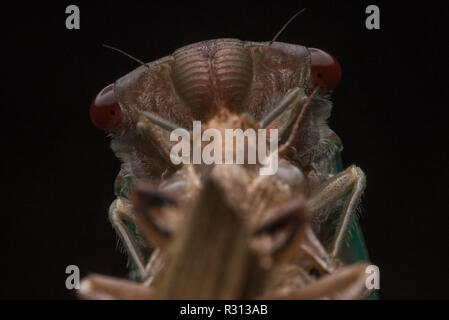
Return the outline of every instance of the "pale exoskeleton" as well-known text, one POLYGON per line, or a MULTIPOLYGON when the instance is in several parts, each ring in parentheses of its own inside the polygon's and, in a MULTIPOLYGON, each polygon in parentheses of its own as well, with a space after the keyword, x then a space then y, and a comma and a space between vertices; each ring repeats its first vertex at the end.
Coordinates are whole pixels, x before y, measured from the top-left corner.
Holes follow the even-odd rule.
POLYGON ((128 299, 141 298, 207 299, 222 298, 315 299, 364 298, 371 294, 365 285, 367 263, 357 262, 367 258, 355 213, 365 185, 365 176, 360 168, 352 166, 340 172, 339 155, 343 145, 327 124, 331 109, 329 94, 340 81, 341 70, 337 61, 324 51, 280 42, 259 43, 228 39, 218 39, 193 44, 179 49, 169 56, 148 64, 144 64, 101 92, 91 106, 91 117, 95 125, 111 134, 113 150, 123 163, 116 184, 117 199, 110 207, 110 219, 126 248, 140 283, 95 275, 83 279, 80 295, 86 298, 128 299), (170 132, 181 127, 192 131, 193 120, 199 120, 208 128, 223 130, 227 128, 277 129, 278 135, 278 169, 274 175, 259 175, 261 165, 219 164, 214 165, 174 164, 170 158, 170 132))

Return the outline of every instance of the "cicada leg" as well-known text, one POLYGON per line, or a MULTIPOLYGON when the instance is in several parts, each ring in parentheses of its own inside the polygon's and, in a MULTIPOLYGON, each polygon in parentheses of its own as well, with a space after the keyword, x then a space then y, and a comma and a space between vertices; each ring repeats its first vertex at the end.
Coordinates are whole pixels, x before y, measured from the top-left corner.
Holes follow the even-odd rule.
MULTIPOLYGON (((121 238, 130 257, 136 266, 141 279, 146 280, 153 275, 155 271, 151 269, 153 259, 150 258, 149 265, 145 266, 145 261, 144 256, 136 239, 126 222, 130 222, 136 225, 151 247, 156 248, 164 248, 171 236, 172 230, 168 230, 157 224, 153 216, 164 206, 174 204, 172 200, 156 190, 148 184, 142 183, 136 185, 132 196, 133 200, 132 204, 128 199, 118 198, 112 205, 110 211, 110 221, 121 238)), ((159 251, 154 251, 152 255, 160 256, 159 251)))
POLYGON ((165 226, 158 223, 156 217, 159 216, 163 216, 161 209, 168 206, 172 206, 176 203, 170 197, 159 191, 149 183, 144 182, 136 183, 132 196, 132 201, 137 225, 145 238, 153 248, 165 248, 167 243, 170 239, 174 231, 169 226, 165 226))
POLYGON ((301 261, 304 268, 309 271, 315 269, 322 274, 326 274, 333 271, 334 267, 328 254, 315 235, 310 224, 309 217, 309 211, 304 198, 300 196, 281 207, 273 211, 270 218, 260 226, 258 226, 254 235, 256 240, 260 235, 269 234, 273 235, 280 230, 291 229, 291 234, 285 242, 272 248, 270 253, 276 265, 282 265, 301 261))
MULTIPOLYGON (((156 147, 160 153, 165 159, 167 163, 169 163, 172 168, 178 168, 182 165, 174 165, 170 159, 170 151, 172 146, 170 142, 170 135, 173 130, 179 129, 183 129, 180 127, 166 120, 165 120, 150 112, 142 112, 137 125, 139 132, 145 142, 148 142, 156 147)), ((185 128, 184 130, 187 132, 185 128)))
POLYGON ((365 188, 365 184, 366 180, 365 175, 361 169, 353 165, 347 169, 332 177, 319 186, 316 190, 314 190, 308 202, 309 207, 313 214, 321 209, 333 203, 348 193, 350 193, 346 200, 341 216, 339 218, 336 231, 330 246, 330 254, 332 258, 336 259, 342 246, 352 218, 365 188))
POLYGON ((146 300, 151 299, 151 289, 146 285, 136 283, 132 281, 117 278, 93 274, 95 275, 90 275, 83 279, 78 294, 82 299, 107 300, 146 300))
POLYGON ((305 100, 305 95, 304 90, 296 87, 289 91, 279 103, 274 107, 272 111, 265 115, 263 119, 259 123, 260 128, 266 128, 276 120, 279 119, 283 122, 288 122, 288 120, 295 119, 301 108, 305 100))
POLYGON ((118 197, 111 205, 109 212, 109 218, 112 225, 121 239, 131 259, 134 263, 141 278, 145 275, 144 259, 143 255, 137 243, 133 234, 125 222, 130 222, 135 223, 135 219, 129 209, 125 207, 120 199, 118 197))
POLYGON ((290 132, 289 132, 287 140, 281 145, 279 146, 278 150, 279 156, 284 156, 289 153, 290 148, 292 145, 299 130, 301 123, 308 108, 308 107, 315 96, 318 92, 320 87, 316 87, 309 96, 305 99, 303 103, 298 105, 299 107, 300 105, 300 111, 296 117, 295 119, 296 119, 290 132))
POLYGON ((366 288, 366 275, 365 271, 368 264, 359 263, 354 265, 342 267, 336 270, 332 273, 324 276, 310 283, 304 287, 286 291, 271 292, 265 295, 264 298, 269 299, 307 300, 326 299, 336 299, 340 300, 355 299, 363 299, 369 296, 372 290, 366 288))

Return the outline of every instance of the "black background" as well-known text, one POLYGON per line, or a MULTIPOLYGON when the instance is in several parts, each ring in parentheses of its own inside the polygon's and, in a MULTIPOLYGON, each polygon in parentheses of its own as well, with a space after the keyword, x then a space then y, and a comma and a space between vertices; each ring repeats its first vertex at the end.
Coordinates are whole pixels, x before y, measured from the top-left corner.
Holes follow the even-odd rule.
POLYGON ((220 1, 204 3, 181 3, 151 1, 96 4, 74 1, 81 8, 81 30, 65 29, 65 8, 70 2, 8 5, 2 13, 3 84, 2 89, 2 154, 1 259, 0 298, 75 298, 74 292, 65 289, 66 265, 79 265, 82 275, 93 272, 123 277, 126 273, 126 257, 116 249, 116 237, 107 219, 108 206, 114 198, 112 186, 120 165, 110 150, 107 137, 91 125, 88 113, 89 103, 99 90, 136 67, 135 62, 101 47, 103 43, 117 46, 146 61, 151 61, 171 53, 179 47, 202 40, 225 37, 257 41, 269 41, 288 18, 304 6, 308 8, 280 36, 279 41, 321 48, 337 56, 343 68, 343 81, 332 97, 335 105, 330 125, 343 140, 345 147, 343 154, 345 165, 355 163, 366 172, 368 180, 361 221, 372 260, 381 270, 381 298, 386 299, 449 298, 448 146, 447 56, 443 49, 448 37, 444 34, 449 16, 446 9, 432 2, 416 5, 401 2, 311 1, 252 3, 220 1), (378 4, 381 12, 381 30, 366 30, 365 25, 365 9, 368 4, 378 4))

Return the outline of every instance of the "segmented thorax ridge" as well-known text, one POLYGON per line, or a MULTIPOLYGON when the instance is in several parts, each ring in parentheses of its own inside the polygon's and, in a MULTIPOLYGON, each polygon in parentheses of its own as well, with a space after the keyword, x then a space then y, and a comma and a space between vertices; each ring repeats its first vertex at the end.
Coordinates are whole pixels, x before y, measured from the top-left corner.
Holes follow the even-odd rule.
POLYGON ((174 61, 172 68, 172 78, 175 89, 184 102, 191 108, 194 113, 207 110, 211 115, 220 107, 224 105, 231 110, 240 110, 242 102, 247 95, 250 89, 253 77, 253 65, 251 56, 249 52, 244 46, 242 41, 234 39, 217 39, 198 43, 181 48, 175 51, 173 55, 174 61))

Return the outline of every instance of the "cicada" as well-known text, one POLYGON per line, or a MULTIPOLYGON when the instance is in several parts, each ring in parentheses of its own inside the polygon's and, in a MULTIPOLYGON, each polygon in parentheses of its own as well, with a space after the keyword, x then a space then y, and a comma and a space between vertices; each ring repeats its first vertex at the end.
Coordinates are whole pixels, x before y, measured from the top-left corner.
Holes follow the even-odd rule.
MULTIPOLYGON (((371 293, 365 284, 368 257, 356 213, 365 185, 365 175, 361 169, 353 165, 343 170, 340 158, 343 143, 327 124, 333 106, 329 97, 341 80, 341 66, 334 57, 322 50, 280 42, 248 42, 235 39, 216 39, 188 45, 161 59, 140 66, 101 91, 91 105, 90 115, 94 125, 110 134, 112 150, 122 163, 115 185, 116 199, 110 207, 109 218, 127 251, 134 274, 133 281, 91 274, 82 281, 80 295, 85 298, 126 299, 356 299, 368 297, 371 293), (222 132, 227 129, 274 129, 278 131, 277 142, 278 171, 271 175, 260 175, 258 169, 265 164, 174 164, 169 155, 174 143, 169 135, 179 127, 191 132, 193 121, 201 121, 205 126, 222 132)), ((245 144, 254 149, 258 146, 248 140, 245 144)))

